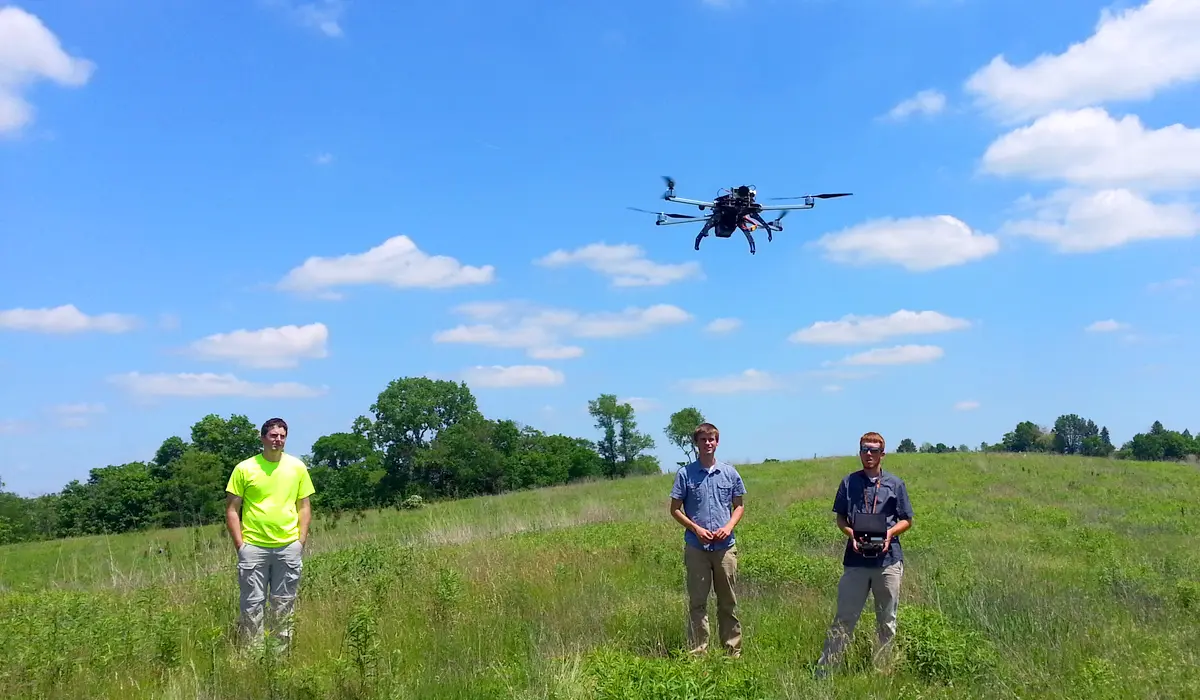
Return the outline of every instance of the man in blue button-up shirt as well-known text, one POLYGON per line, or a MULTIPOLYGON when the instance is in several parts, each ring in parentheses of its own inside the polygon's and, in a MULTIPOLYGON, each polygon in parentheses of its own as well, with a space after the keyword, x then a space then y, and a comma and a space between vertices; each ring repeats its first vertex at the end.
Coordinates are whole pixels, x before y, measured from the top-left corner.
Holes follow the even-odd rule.
POLYGON ((671 494, 670 515, 684 527, 684 557, 690 611, 688 637, 692 654, 706 652, 709 633, 707 607, 710 589, 717 599, 719 631, 723 648, 735 658, 741 655, 741 625, 736 613, 737 600, 734 589, 737 567, 737 548, 733 530, 743 514, 745 487, 737 470, 730 464, 716 459, 715 453, 719 440, 719 431, 711 423, 702 423, 693 433, 693 442, 697 449, 697 459, 677 471, 671 494))

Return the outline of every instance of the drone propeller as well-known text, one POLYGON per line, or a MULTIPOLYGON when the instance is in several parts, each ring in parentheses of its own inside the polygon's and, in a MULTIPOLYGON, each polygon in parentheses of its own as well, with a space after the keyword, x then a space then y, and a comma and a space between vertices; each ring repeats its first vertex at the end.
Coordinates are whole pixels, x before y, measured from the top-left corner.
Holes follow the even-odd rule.
POLYGON ((675 190, 675 181, 672 177, 663 175, 662 178, 663 178, 669 190, 675 190))
POLYGON ((773 201, 784 200, 805 199, 809 198, 826 199, 847 196, 849 196, 853 193, 823 193, 825 194, 808 195, 793 197, 774 197, 769 199, 773 201))
POLYGON ((650 211, 633 207, 626 207, 630 210, 674 218, 683 219, 703 219, 709 217, 700 217, 676 213, 670 213, 650 211))

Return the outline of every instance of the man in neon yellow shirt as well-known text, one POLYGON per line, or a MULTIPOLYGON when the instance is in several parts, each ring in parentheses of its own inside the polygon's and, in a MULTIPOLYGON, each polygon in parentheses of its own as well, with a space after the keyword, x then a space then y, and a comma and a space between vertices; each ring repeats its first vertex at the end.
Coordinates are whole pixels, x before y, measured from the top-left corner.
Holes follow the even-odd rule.
POLYGON ((302 556, 311 518, 310 496, 315 490, 305 464, 300 460, 283 452, 288 430, 286 422, 280 418, 271 418, 261 428, 262 453, 241 462, 232 471, 227 486, 226 525, 237 551, 240 594, 240 625, 244 641, 260 642, 264 634, 264 615, 268 592, 271 599, 271 627, 284 650, 289 647, 293 628, 292 618, 302 571, 302 556))

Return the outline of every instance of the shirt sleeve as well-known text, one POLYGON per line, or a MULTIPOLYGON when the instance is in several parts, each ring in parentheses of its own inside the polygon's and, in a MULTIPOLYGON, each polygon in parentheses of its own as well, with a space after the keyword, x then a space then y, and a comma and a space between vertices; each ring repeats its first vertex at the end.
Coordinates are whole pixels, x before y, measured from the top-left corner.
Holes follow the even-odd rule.
POLYGON ((834 501, 832 511, 838 514, 849 517, 849 504, 847 490, 847 484, 846 480, 842 480, 837 490, 834 501))
POLYGON ((734 483, 732 495, 736 497, 745 495, 746 491, 743 480, 740 473, 735 472, 736 477, 734 483))
POLYGON ((684 469, 681 469, 676 472, 674 483, 670 496, 673 499, 684 500, 686 495, 686 481, 684 469))
POLYGON ((297 494, 297 500, 309 497, 316 492, 308 469, 302 465, 300 467, 300 482, 297 494))
POLYGON ((245 494, 245 487, 244 474, 239 465, 234 468, 230 475, 226 488, 226 492, 243 498, 245 494))
POLYGON ((897 517, 902 520, 912 520, 914 516, 906 485, 902 480, 898 486, 897 501, 897 517))

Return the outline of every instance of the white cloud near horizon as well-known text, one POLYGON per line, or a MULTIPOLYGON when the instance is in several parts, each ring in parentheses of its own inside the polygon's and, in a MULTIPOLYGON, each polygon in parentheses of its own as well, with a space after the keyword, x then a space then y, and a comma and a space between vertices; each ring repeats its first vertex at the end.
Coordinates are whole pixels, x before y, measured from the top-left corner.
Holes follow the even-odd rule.
POLYGON ((139 324, 137 317, 129 314, 109 313, 89 315, 81 311, 73 304, 66 304, 55 307, 34 309, 20 308, 0 310, 0 329, 45 333, 64 334, 89 332, 122 333, 134 330, 139 324))
POLYGON ((912 272, 924 272, 974 262, 995 254, 999 249, 998 237, 975 232, 964 222, 948 214, 923 217, 873 219, 823 236, 812 244, 824 250, 826 259, 846 265, 865 266, 883 263, 898 265, 912 272))
POLYGON ((502 348, 523 349, 529 357, 540 359, 563 359, 579 357, 585 351, 576 345, 564 344, 564 338, 616 338, 648 334, 663 328, 692 321, 692 315, 677 306, 662 304, 645 307, 627 307, 619 311, 583 313, 567 309, 551 308, 517 302, 477 302, 458 306, 455 311, 484 323, 462 324, 433 334, 434 342, 472 344, 502 348))
POLYGON ((940 346, 908 344, 885 348, 877 348, 845 357, 833 364, 848 365, 901 365, 926 363, 935 361, 944 357, 944 351, 940 346))
POLYGON ((474 366, 463 371, 463 380, 473 387, 496 388, 543 387, 562 385, 566 379, 562 371, 539 365, 522 365, 506 366, 494 365, 492 366, 474 366))
POLYGON ((534 261, 538 265, 550 268, 580 265, 608 277, 614 287, 629 287, 662 286, 690 279, 703 277, 699 262, 693 261, 676 264, 657 263, 646 258, 645 252, 640 246, 629 244, 610 245, 603 243, 595 243, 578 248, 574 251, 556 250, 534 261))
POLYGON ((977 105, 995 118, 1007 122, 1018 122, 1062 109, 1073 109, 1107 102, 1145 100, 1160 92, 1200 80, 1200 4, 1192 0, 1150 0, 1142 5, 1115 12, 1108 8, 1101 9, 1093 34, 1084 41, 1074 43, 1060 55, 1045 53, 1023 66, 1012 66, 1001 53, 973 74, 965 83, 965 90, 975 95, 977 105))
POLYGON ((327 327, 319 322, 302 326, 292 325, 254 330, 241 329, 227 333, 212 334, 196 341, 189 346, 193 356, 207 360, 228 360, 247 367, 273 369, 296 367, 302 359, 320 359, 328 356, 327 343, 329 335, 327 327))
POLYGON ((1142 190, 1179 190, 1200 186, 1200 128, 1190 128, 1178 122, 1156 129, 1147 128, 1137 115, 1114 118, 1103 108, 1090 107, 1072 111, 1056 111, 999 137, 988 146, 982 158, 981 171, 1007 177, 1020 176, 1040 181, 1064 181, 1073 185, 1097 188, 1132 188, 1142 190))
POLYGON ((954 406, 954 409, 958 411, 965 411, 974 410, 980 407, 980 403, 978 401, 970 400, 958 401, 954 406))
POLYGON ((158 373, 146 374, 135 371, 109 377, 109 381, 140 398, 163 397, 175 397, 196 398, 219 397, 270 398, 278 399, 293 398, 313 398, 325 395, 328 389, 324 387, 312 387, 293 382, 258 383, 241 379, 232 374, 200 373, 158 373))
POLYGON ((300 265, 290 270, 277 285, 280 290, 316 294, 329 299, 340 299, 342 294, 330 290, 335 287, 357 285, 383 285, 401 289, 442 289, 470 285, 490 284, 495 278, 495 269, 493 265, 472 266, 463 264, 453 257, 429 254, 419 249, 413 240, 405 235, 397 235, 362 253, 347 254, 336 257, 309 257, 300 265))
POLYGON ((873 316, 847 315, 836 321, 818 321, 807 327, 796 331, 789 336, 789 341, 795 343, 820 344, 859 344, 879 342, 891 337, 934 334, 966 329, 971 326, 971 322, 964 319, 948 316, 936 311, 913 311, 902 309, 887 316, 873 316))
POLYGON ((26 99, 25 92, 41 81, 49 81, 63 87, 79 88, 89 81, 96 68, 95 63, 89 60, 71 56, 64 51, 58 38, 37 16, 12 5, 0 8, 0 135, 17 135, 35 121, 36 110, 26 99))

